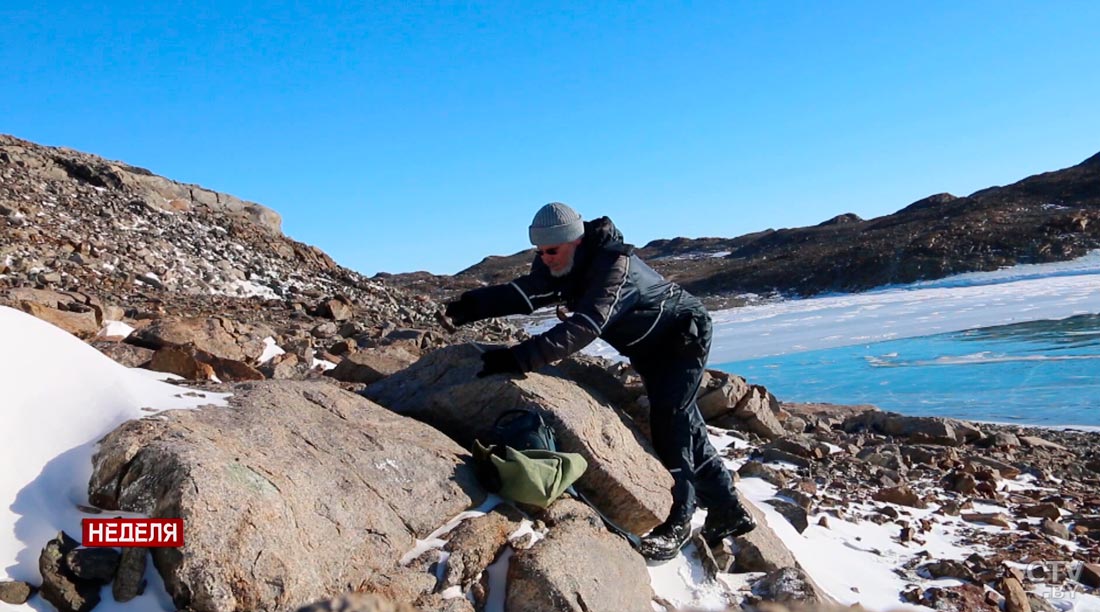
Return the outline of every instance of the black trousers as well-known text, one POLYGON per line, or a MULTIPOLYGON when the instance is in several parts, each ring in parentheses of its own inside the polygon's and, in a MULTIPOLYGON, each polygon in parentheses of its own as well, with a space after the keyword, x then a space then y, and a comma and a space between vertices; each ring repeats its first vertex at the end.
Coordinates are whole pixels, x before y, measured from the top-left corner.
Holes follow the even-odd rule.
POLYGON ((678 520, 692 513, 697 505, 707 509, 738 503, 730 475, 707 436, 705 424, 695 401, 710 350, 712 327, 709 317, 704 310, 694 315, 694 335, 671 338, 664 349, 630 359, 642 379, 650 402, 651 437, 658 457, 673 476, 673 506, 669 518, 678 520))

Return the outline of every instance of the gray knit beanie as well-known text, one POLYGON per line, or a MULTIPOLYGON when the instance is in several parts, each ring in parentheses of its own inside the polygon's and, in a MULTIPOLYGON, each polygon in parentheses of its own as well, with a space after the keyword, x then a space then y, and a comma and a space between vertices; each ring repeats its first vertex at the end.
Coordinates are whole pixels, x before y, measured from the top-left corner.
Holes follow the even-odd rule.
POLYGON ((581 216, 567 205, 559 202, 553 202, 543 206, 536 214, 529 229, 530 242, 535 246, 554 245, 570 242, 584 236, 584 226, 581 216))

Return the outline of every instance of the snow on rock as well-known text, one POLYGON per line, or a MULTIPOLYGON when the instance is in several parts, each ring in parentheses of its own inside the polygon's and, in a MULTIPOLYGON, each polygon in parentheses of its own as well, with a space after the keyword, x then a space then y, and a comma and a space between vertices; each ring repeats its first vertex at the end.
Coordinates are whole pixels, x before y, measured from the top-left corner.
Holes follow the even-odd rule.
POLYGON ((151 373, 123 367, 71 335, 30 315, 0 306, 0 337, 4 337, 5 350, 0 351, 3 405, 10 422, 0 430, 0 495, 6 502, 0 505, 0 555, 6 562, 3 579, 39 583, 38 554, 44 544, 61 530, 79 538, 82 513, 78 507, 87 504, 87 490, 91 469, 91 458, 97 441, 122 422, 161 410, 190 408, 208 404, 224 404, 224 395, 205 393, 186 393, 186 389, 162 382, 151 373))

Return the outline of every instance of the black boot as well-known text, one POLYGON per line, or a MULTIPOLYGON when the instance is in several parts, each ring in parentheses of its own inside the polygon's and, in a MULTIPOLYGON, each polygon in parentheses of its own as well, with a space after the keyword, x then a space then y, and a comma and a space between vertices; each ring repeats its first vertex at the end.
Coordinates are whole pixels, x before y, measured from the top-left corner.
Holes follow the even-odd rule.
POLYGON ((756 523, 747 510, 737 501, 713 509, 708 509, 704 525, 701 533, 708 546, 717 546, 725 537, 736 537, 748 533, 756 527, 756 523))
POLYGON ((691 535, 691 513, 686 513, 680 518, 672 516, 641 539, 639 551, 647 560, 665 561, 674 558, 688 541, 691 535))

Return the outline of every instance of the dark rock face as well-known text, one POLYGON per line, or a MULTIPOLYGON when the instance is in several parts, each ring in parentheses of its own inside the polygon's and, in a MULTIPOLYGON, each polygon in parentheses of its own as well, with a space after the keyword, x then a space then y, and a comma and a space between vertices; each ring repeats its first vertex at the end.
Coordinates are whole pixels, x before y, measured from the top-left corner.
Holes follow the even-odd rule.
POLYGON ((784 500, 776 499, 768 500, 769 505, 773 506, 778 512, 792 524, 799 533, 804 532, 808 527, 808 517, 806 509, 793 503, 784 500))
POLYGON ((95 607, 100 601, 99 591, 102 583, 78 578, 66 564, 66 556, 77 549, 79 543, 64 533, 60 533, 57 538, 47 543, 39 558, 39 568, 43 581, 41 592, 42 597, 61 612, 87 612, 95 607))
POLYGON ((143 593, 145 585, 144 575, 148 556, 148 549, 137 547, 123 548, 118 566, 118 570, 112 585, 112 593, 115 600, 119 602, 129 601, 143 593))
POLYGON ((106 584, 114 578, 118 569, 120 557, 120 553, 112 548, 81 548, 69 552, 65 558, 65 563, 75 576, 84 580, 106 584))
POLYGON ((270 381, 233 386, 230 407, 168 412, 153 419, 127 422, 105 438, 95 456, 90 496, 100 507, 146 513, 155 517, 184 517, 186 547, 154 550, 154 561, 177 605, 199 611, 238 609, 273 610, 296 606, 354 587, 388 584, 403 553, 413 546, 415 537, 426 535, 482 496, 462 449, 438 432, 325 382, 270 381))

